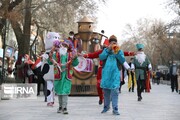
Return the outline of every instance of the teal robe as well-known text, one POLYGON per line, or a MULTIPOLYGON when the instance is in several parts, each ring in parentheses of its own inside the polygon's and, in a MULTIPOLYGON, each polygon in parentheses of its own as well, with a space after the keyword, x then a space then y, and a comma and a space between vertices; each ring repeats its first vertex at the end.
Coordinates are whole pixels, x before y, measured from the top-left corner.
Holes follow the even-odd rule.
POLYGON ((120 87, 120 71, 118 67, 118 63, 116 62, 120 62, 122 65, 125 61, 124 53, 121 49, 117 54, 115 54, 110 50, 106 48, 105 48, 101 54, 99 56, 100 60, 106 60, 106 62, 102 69, 102 76, 101 85, 100 83, 101 88, 112 89, 116 89, 120 87))

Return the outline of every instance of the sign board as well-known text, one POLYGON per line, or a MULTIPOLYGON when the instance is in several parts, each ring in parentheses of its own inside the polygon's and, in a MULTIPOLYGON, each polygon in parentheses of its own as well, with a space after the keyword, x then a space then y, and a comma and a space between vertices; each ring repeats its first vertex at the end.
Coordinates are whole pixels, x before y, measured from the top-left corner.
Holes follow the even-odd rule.
POLYGON ((13 57, 14 52, 14 48, 10 46, 6 46, 5 52, 5 56, 8 57, 13 57))

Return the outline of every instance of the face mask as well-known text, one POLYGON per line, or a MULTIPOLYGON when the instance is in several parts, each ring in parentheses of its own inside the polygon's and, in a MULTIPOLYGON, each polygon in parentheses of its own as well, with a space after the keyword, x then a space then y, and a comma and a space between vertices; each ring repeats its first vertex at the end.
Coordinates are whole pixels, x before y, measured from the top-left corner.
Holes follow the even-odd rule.
POLYGON ((96 43, 99 43, 99 40, 95 40, 96 43))
POLYGON ((70 36, 70 37, 72 40, 74 36, 70 36))
POLYGON ((61 56, 62 55, 66 55, 67 51, 67 48, 62 46, 59 50, 61 56))
POLYGON ((25 60, 25 58, 23 56, 21 60, 22 60, 23 63, 25 60))

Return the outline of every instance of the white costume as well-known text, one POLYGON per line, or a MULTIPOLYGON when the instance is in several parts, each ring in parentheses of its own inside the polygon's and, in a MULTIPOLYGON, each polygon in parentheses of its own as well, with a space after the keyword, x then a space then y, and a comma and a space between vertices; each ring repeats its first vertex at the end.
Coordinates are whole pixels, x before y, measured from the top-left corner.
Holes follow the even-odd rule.
POLYGON ((47 106, 53 106, 54 102, 54 67, 53 63, 49 60, 49 53, 51 50, 53 46, 53 42, 60 39, 60 35, 58 33, 54 32, 48 32, 45 39, 45 47, 46 51, 44 55, 43 56, 43 64, 44 64, 42 68, 46 70, 46 75, 45 73, 43 77, 46 82, 47 80, 47 106))

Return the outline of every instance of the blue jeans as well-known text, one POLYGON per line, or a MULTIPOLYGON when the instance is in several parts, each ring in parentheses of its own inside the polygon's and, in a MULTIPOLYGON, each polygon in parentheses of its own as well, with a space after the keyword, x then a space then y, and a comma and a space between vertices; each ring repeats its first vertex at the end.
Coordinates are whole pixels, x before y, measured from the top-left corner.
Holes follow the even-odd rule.
POLYGON ((103 89, 104 93, 104 110, 105 108, 108 109, 110 108, 110 102, 112 99, 112 105, 113 111, 118 111, 118 102, 119 88, 115 89, 103 89))

